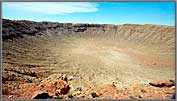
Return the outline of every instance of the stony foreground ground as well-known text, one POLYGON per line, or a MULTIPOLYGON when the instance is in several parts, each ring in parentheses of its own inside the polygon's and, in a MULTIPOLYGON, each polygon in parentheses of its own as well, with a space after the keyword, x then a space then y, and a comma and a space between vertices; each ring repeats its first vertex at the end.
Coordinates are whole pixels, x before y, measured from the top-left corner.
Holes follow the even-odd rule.
POLYGON ((49 80, 45 80, 39 83, 28 83, 19 85, 18 89, 15 90, 10 92, 10 95, 3 95, 3 99, 172 99, 175 93, 175 85, 174 81, 170 80, 171 81, 163 81, 161 80, 153 81, 148 84, 134 84, 126 88, 122 89, 117 89, 117 87, 113 84, 106 84, 98 86, 91 85, 85 88, 78 88, 71 92, 70 89, 70 87, 66 81, 59 79, 61 80, 53 80, 55 81, 49 80))

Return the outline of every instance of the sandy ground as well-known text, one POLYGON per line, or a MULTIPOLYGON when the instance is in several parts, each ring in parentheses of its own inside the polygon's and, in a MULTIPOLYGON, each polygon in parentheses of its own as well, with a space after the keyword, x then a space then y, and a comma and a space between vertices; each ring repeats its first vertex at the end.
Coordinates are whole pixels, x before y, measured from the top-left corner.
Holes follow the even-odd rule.
MULTIPOLYGON (((72 83, 78 86, 80 82, 87 81, 91 82, 93 84, 102 84, 106 83, 117 82, 118 87, 122 88, 123 86, 127 86, 134 83, 147 83, 152 80, 161 79, 174 79, 174 73, 175 65, 174 56, 163 56, 155 53, 159 50, 153 50, 148 47, 135 45, 128 45, 123 42, 120 43, 115 40, 106 40, 102 39, 100 40, 92 38, 88 39, 82 38, 72 38, 69 40, 64 40, 64 42, 56 41, 51 46, 55 45, 54 47, 50 47, 53 56, 50 57, 55 57, 56 64, 50 67, 54 72, 65 73, 65 72, 70 75, 74 75, 76 79, 72 81, 72 83), (77 78, 82 78, 78 80, 77 78)), ((81 86, 85 86, 83 82, 81 86)))

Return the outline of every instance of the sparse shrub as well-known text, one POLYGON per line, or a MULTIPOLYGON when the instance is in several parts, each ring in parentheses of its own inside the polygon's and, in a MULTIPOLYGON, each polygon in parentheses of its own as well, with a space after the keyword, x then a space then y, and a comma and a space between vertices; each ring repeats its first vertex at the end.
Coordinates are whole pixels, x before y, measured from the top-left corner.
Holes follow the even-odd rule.
POLYGON ((26 80, 27 83, 31 83, 34 82, 30 79, 26 80))
POLYGON ((7 94, 8 95, 9 94, 9 90, 8 87, 2 87, 2 94, 5 94, 3 95, 7 94))
POLYGON ((59 97, 59 96, 54 99, 63 99, 63 97, 59 97))
POLYGON ((92 94, 91 92, 91 96, 94 98, 99 96, 94 92, 92 94))
POLYGON ((50 96, 46 99, 52 99, 54 97, 50 96))
POLYGON ((83 89, 81 87, 77 87, 76 89, 77 91, 81 91, 83 89))
POLYGON ((169 81, 175 83, 175 80, 171 80, 169 81))
POLYGON ((71 94, 67 96, 69 97, 67 98, 73 98, 72 94, 71 94))
POLYGON ((137 98, 142 98, 142 96, 138 94, 135 94, 134 97, 137 98))
POLYGON ((17 82, 16 84, 16 88, 19 89, 20 84, 17 82))
POLYGON ((144 93, 145 92, 146 92, 143 88, 139 90, 144 93))
POLYGON ((138 98, 142 98, 142 96, 140 95, 138 95, 138 98))
POLYGON ((132 99, 135 99, 135 97, 133 96, 128 96, 132 99))

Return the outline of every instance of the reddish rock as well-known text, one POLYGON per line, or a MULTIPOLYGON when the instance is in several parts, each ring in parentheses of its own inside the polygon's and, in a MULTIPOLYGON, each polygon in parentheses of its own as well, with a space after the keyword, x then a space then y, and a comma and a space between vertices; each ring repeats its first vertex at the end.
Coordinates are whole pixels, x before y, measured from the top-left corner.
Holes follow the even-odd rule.
POLYGON ((25 84, 21 85, 20 88, 13 91, 11 91, 11 94, 15 95, 19 95, 19 97, 27 99, 32 98, 45 98, 51 96, 55 96, 56 92, 57 92, 59 96, 60 95, 67 94, 70 88, 68 84, 64 81, 62 80, 50 81, 52 80, 47 80, 45 81, 44 81, 39 84, 35 83, 25 84), (48 94, 49 96, 46 95, 48 94))
MULTIPOLYGON (((148 84, 134 84, 131 86, 127 87, 124 89, 117 89, 117 87, 115 85, 111 84, 107 84, 99 86, 94 86, 90 85, 90 86, 86 88, 82 88, 84 89, 80 91, 75 91, 70 95, 75 99, 99 99, 155 99, 153 98, 160 99, 171 99, 175 97, 171 97, 175 94, 175 86, 167 87, 165 87, 171 85, 171 83, 171 82, 175 83, 173 81, 168 81, 169 83, 167 83, 163 81, 163 83, 167 86, 163 87, 158 87, 152 86, 148 84), (97 95, 98 96, 94 98, 93 95, 97 95)), ((49 97, 56 98, 60 97, 65 98, 67 98, 67 95, 65 95, 69 90, 70 87, 69 86, 65 81, 61 80, 51 81, 53 80, 47 80, 45 81, 44 81, 39 84, 33 83, 34 84, 28 83, 30 84, 25 84, 22 86, 17 90, 13 91, 10 96, 3 96, 3 98, 12 99, 18 99, 23 98, 21 99, 26 99, 33 98, 31 99, 38 98, 36 99, 47 98, 51 98, 49 97)), ((158 83, 162 83, 162 81, 158 81, 158 83)), ((155 80, 154 82, 150 82, 154 84, 155 84, 155 80)))
POLYGON ((118 91, 115 85, 111 84, 105 84, 107 85, 100 86, 98 89, 98 90, 100 97, 107 98, 114 98, 117 96, 115 96, 118 92, 118 91))
POLYGON ((61 80, 53 81, 49 81, 51 80, 47 81, 46 81, 40 84, 39 86, 43 88, 41 89, 43 89, 51 93, 51 94, 55 95, 55 94, 57 90, 59 94, 67 94, 70 88, 66 81, 61 80))

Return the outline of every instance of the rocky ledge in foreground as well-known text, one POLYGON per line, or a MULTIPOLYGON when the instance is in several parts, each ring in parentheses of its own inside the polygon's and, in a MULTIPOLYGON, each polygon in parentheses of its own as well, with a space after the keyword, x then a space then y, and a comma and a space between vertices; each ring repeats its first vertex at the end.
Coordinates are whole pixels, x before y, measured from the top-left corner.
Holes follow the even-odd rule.
POLYGON ((114 84, 107 84, 99 86, 95 86, 91 85, 89 87, 81 89, 76 89, 76 90, 72 92, 68 91, 70 90, 70 86, 68 85, 66 81, 59 79, 61 80, 43 80, 42 82, 38 83, 28 83, 20 85, 19 89, 10 92, 11 95, 3 95, 3 98, 6 99, 172 99, 175 93, 175 82, 171 80, 169 81, 163 81, 161 80, 153 81, 148 84, 134 84, 122 90, 118 89, 117 88, 114 84), (160 86, 163 85, 165 86, 160 86))

